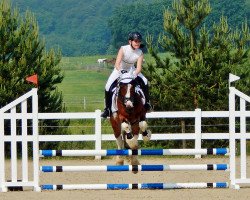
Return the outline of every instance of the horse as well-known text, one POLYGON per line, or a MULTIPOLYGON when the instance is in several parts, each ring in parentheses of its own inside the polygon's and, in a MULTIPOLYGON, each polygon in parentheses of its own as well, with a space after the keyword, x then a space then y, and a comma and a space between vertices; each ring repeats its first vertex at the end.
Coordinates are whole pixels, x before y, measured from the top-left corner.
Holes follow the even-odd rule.
POLYGON ((104 65, 107 59, 108 58, 100 58, 102 59, 98 59, 97 62, 99 63, 99 67, 102 63, 104 65))
MULTIPOLYGON (((118 149, 122 149, 126 148, 127 149, 137 150, 139 147, 138 141, 139 133, 141 133, 144 141, 149 141, 151 137, 151 132, 147 128, 146 115, 146 111, 143 104, 143 94, 141 90, 138 90, 136 80, 130 77, 126 77, 119 80, 117 85, 116 92, 117 111, 113 113, 110 117, 110 121, 114 132, 114 136, 115 136, 118 149)), ((130 158, 130 165, 138 165, 140 164, 138 160, 136 155, 132 155, 130 158)), ((117 156, 116 161, 116 165, 124 165, 124 160, 122 156, 117 156)), ((132 173, 137 173, 136 171, 132 173)))

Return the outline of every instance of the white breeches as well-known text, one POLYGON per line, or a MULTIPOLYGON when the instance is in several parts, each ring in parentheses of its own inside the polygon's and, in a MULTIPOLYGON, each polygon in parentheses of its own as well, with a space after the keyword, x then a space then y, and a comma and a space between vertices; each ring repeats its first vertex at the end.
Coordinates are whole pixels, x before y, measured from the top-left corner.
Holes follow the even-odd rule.
MULTIPOLYGON (((114 81, 118 78, 119 78, 120 74, 118 70, 115 68, 114 69, 110 76, 109 77, 107 82, 105 86, 105 90, 108 91, 109 91, 110 88, 114 81)), ((142 73, 140 73, 137 75, 141 78, 142 78, 143 81, 146 86, 148 83, 148 81, 142 73)), ((132 68, 131 66, 131 70, 134 71, 135 69, 134 65, 132 68)))

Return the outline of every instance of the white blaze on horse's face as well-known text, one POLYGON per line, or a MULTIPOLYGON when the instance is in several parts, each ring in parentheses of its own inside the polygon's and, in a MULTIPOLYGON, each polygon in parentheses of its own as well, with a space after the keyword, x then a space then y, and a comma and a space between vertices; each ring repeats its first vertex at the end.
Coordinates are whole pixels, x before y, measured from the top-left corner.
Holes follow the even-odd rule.
POLYGON ((133 107, 133 103, 130 98, 131 96, 130 90, 132 86, 131 84, 128 84, 127 91, 125 97, 127 100, 125 102, 125 106, 128 107, 133 107))

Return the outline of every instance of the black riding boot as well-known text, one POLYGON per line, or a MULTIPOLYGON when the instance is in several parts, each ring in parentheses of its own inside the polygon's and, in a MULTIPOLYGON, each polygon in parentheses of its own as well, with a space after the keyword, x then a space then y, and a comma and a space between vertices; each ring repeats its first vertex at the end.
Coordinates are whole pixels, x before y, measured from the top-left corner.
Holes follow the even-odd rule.
POLYGON ((105 89, 105 103, 106 107, 101 115, 101 117, 106 118, 110 116, 111 115, 111 111, 112 97, 111 93, 106 91, 105 89))
POLYGON ((152 107, 150 103, 149 96, 149 89, 148 85, 144 85, 143 90, 145 98, 145 103, 144 108, 145 108, 147 112, 152 110, 152 107))

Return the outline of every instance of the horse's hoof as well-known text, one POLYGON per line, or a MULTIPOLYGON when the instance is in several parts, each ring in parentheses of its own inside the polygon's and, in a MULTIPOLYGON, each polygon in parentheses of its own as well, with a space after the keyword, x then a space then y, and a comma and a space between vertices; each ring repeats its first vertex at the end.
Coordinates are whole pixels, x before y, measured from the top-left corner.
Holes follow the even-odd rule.
POLYGON ((151 138, 152 132, 149 130, 148 130, 142 133, 142 135, 143 141, 146 142, 150 140, 151 138))
POLYGON ((130 149, 135 150, 133 149, 138 149, 139 145, 138 147, 138 140, 134 137, 131 139, 127 139, 126 141, 130 149))
POLYGON ((124 159, 119 157, 117 157, 116 160, 116 165, 124 165, 124 159))
POLYGON ((130 155, 130 164, 133 165, 140 165, 140 164, 139 160, 138 160, 136 155, 132 155, 131 157, 130 155))
POLYGON ((120 166, 124 165, 124 161, 120 161, 115 163, 117 164, 115 165, 120 165, 118 166, 122 165, 120 166))
MULTIPOLYGON (((131 161, 130 164, 133 165, 140 165, 140 163, 137 158, 137 156, 132 156, 130 157, 131 161)), ((137 174, 139 172, 137 171, 132 171, 133 174, 137 174)))

